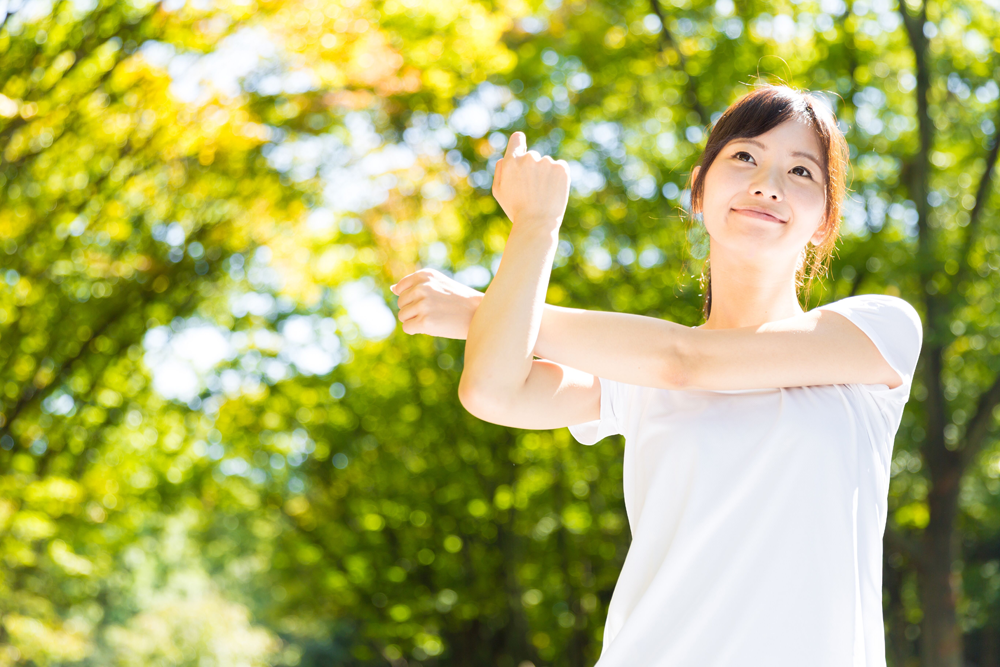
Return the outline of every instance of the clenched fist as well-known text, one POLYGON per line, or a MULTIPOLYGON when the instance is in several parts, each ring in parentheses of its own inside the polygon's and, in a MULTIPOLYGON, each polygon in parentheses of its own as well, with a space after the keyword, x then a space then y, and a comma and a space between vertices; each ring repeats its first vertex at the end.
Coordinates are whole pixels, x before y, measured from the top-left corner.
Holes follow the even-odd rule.
POLYGON ((398 296, 399 319, 406 334, 420 333, 440 337, 465 340, 468 336, 469 324, 484 295, 434 269, 424 268, 406 276, 389 289, 398 296))
POLYGON ((515 227, 534 227, 549 231, 557 230, 561 224, 568 201, 570 178, 568 162, 561 160, 553 160, 550 156, 541 157, 537 151, 527 151, 524 132, 515 132, 510 137, 504 157, 496 163, 492 193, 515 227))

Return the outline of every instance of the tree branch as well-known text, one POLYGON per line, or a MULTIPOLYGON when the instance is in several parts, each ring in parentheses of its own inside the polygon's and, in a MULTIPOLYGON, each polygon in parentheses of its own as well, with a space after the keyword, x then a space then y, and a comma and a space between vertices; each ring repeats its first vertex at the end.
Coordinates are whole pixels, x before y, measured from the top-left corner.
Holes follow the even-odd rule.
POLYGON ((998 104, 997 113, 994 124, 995 129, 991 146, 987 156, 985 170, 981 177, 976 193, 974 206, 971 212, 959 262, 960 268, 954 284, 959 285, 967 277, 971 267, 971 255, 974 243, 977 237, 979 222, 987 201, 992 191, 993 178, 1000 151, 1000 104, 998 104))
MULTIPOLYGON (((89 346, 100 336, 120 321, 125 314, 147 304, 147 299, 153 299, 157 294, 137 283, 132 283, 131 293, 124 294, 118 304, 108 310, 109 315, 102 324, 98 326, 81 346, 77 353, 59 363, 58 368, 52 375, 52 379, 43 387, 37 387, 30 381, 22 391, 17 401, 7 413, 5 424, 0 429, 0 435, 11 434, 14 422, 28 405, 38 401, 56 386, 63 381, 75 363, 87 354, 89 346)), ((149 284, 160 276, 168 276, 172 284, 177 276, 182 275, 182 268, 179 264, 176 270, 170 271, 170 264, 158 271, 149 272, 149 284)), ((191 235, 191 240, 204 240, 205 236, 219 225, 204 225, 191 235)), ((186 313, 194 298, 193 290, 175 309, 175 314, 186 313)))
POLYGON ((923 32, 923 25, 926 21, 926 2, 922 1, 920 12, 916 17, 912 16, 907 9, 905 0, 899 0, 898 5, 898 9, 902 17, 911 45, 915 51, 920 41, 925 39, 923 32))
POLYGON ((660 52, 665 53, 668 48, 673 48, 678 55, 681 70, 687 74, 686 90, 691 106, 700 118, 703 124, 707 126, 709 119, 707 112, 702 106, 697 96, 697 81, 687 71, 687 60, 674 39, 667 26, 666 20, 658 0, 650 0, 651 6, 654 13, 660 20, 662 28, 660 44, 660 52))
POLYGON ((123 303, 111 311, 110 315, 102 324, 97 327, 85 342, 80 347, 77 353, 64 360, 58 365, 58 369, 52 375, 52 379, 45 385, 37 388, 30 380, 21 392, 16 403, 11 407, 6 416, 5 424, 0 430, 0 434, 10 434, 12 425, 28 405, 37 400, 53 387, 63 380, 66 374, 76 362, 86 355, 89 347, 98 337, 102 335, 113 325, 118 322, 123 314, 129 311, 132 305, 129 299, 123 299, 123 303))
POLYGON ((986 441, 990 431, 990 427, 994 421, 993 411, 1000 403, 1000 373, 998 375, 991 387, 980 395, 976 410, 969 422, 966 430, 964 446, 961 451, 961 460, 962 470, 965 470, 982 448, 986 441))
POLYGON ((848 298, 856 295, 864 279, 868 275, 866 267, 861 269, 856 269, 856 274, 851 284, 851 288, 847 296, 848 298))

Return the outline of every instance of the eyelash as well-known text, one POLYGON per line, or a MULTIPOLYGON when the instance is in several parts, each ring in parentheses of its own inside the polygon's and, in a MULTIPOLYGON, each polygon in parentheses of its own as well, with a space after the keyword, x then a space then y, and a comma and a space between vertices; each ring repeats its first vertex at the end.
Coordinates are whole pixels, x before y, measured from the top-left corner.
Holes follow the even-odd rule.
MULTIPOLYGON (((813 181, 811 172, 805 167, 798 166, 794 168, 799 168, 803 169, 806 173, 806 177, 813 181)), ((745 154, 752 157, 747 151, 738 151, 731 156, 735 159, 738 155, 745 154)))

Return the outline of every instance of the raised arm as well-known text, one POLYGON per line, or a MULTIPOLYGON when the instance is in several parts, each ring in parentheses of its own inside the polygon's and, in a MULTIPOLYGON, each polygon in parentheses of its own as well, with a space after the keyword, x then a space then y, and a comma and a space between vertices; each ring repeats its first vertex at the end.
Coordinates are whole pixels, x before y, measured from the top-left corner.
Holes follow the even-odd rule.
POLYGON ((525 136, 518 131, 512 135, 504 158, 498 162, 493 189, 494 195, 512 222, 512 227, 497 274, 482 299, 469 324, 464 366, 459 386, 459 397, 464 407, 482 419, 500 424, 525 428, 556 428, 594 419, 599 412, 599 388, 593 376, 547 361, 534 361, 532 353, 539 331, 548 283, 569 191, 568 165, 525 150, 525 136))

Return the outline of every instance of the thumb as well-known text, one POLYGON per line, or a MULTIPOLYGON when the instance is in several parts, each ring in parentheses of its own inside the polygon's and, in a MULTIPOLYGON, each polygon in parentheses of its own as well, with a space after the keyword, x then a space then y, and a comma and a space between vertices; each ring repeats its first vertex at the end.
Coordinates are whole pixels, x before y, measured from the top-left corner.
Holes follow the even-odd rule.
POLYGON ((526 138, 523 132, 517 131, 512 134, 508 142, 504 157, 517 157, 526 153, 526 138))
POLYGON ((494 170, 493 185, 494 191, 500 186, 501 178, 501 173, 502 169, 503 159, 501 159, 496 162, 494 170))

